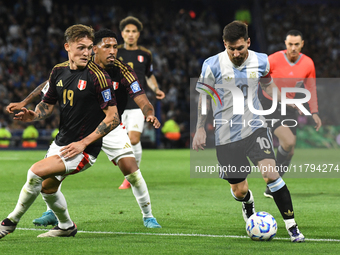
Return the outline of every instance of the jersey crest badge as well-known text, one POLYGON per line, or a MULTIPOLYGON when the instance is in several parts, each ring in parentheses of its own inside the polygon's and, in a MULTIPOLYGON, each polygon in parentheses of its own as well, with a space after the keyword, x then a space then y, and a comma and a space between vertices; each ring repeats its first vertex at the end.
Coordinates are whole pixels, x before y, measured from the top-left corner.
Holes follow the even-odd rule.
POLYGON ((112 81, 112 85, 115 91, 116 90, 117 90, 119 86, 119 82, 116 82, 112 81))
POLYGON ((134 94, 135 93, 141 91, 141 89, 139 85, 138 81, 134 81, 136 82, 133 82, 130 86, 134 94))
POLYGON ((84 90, 86 87, 87 81, 86 81, 79 79, 78 86, 77 86, 79 90, 84 90))
POLYGON ((138 60, 138 61, 142 63, 143 61, 144 63, 144 56, 140 55, 139 54, 137 58, 138 60))
POLYGON ((105 89, 107 90, 101 91, 101 92, 104 102, 107 102, 111 100, 111 93, 110 89, 105 89))
POLYGON ((249 76, 249 78, 256 78, 256 73, 255 72, 251 72, 249 76))

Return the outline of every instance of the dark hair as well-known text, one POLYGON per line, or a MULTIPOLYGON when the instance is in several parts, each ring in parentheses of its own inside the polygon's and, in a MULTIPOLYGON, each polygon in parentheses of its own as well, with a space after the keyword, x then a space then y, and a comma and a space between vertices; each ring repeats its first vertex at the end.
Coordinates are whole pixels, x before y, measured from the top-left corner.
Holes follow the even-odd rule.
POLYGON ((74 42, 82 38, 87 37, 93 41, 94 39, 94 32, 93 28, 85 25, 80 24, 76 24, 67 28, 64 34, 64 38, 65 42, 74 42))
POLYGON ((301 32, 297 30, 291 30, 289 31, 288 31, 285 38, 287 38, 288 35, 295 36, 300 36, 303 41, 303 36, 301 32))
POLYGON ((136 26, 138 30, 138 32, 142 31, 143 29, 143 25, 140 20, 132 16, 129 16, 127 17, 120 22, 119 27, 120 30, 123 31, 127 25, 132 24, 136 26))
POLYGON ((114 39, 118 40, 116 35, 112 30, 108 29, 102 29, 100 30, 95 32, 94 35, 94 45, 96 45, 103 40, 102 39, 102 38, 111 37, 116 38, 114 39))
POLYGON ((243 22, 239 21, 235 20, 237 21, 234 21, 225 26, 223 30, 223 35, 222 37, 224 41, 230 42, 234 42, 240 39, 240 38, 244 38, 244 40, 247 40, 248 38, 248 25, 243 22))

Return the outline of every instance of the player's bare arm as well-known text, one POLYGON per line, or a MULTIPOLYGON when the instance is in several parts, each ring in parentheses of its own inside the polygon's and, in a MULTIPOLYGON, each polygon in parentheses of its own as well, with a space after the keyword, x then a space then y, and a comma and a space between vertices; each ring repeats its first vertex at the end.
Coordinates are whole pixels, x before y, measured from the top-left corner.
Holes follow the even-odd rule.
POLYGON ((120 119, 118 113, 117 107, 115 106, 110 106, 105 109, 103 109, 103 110, 106 115, 106 116, 103 120, 93 132, 89 135, 80 141, 74 142, 66 146, 61 149, 61 156, 62 156, 66 158, 70 158, 84 151, 87 146, 97 140, 106 135, 120 124, 120 119))
MULTIPOLYGON (((198 118, 197 123, 195 137, 194 135, 192 146, 194 150, 198 151, 199 149, 204 150, 204 146, 206 146, 206 138, 205 125, 207 117, 207 115, 202 115, 202 97, 200 93, 198 104, 198 118)), ((210 100, 211 99, 207 98, 207 112, 209 112, 210 108, 210 100)))
POLYGON ((317 113, 313 113, 315 114, 312 114, 312 117, 314 121, 316 124, 314 128, 317 130, 315 131, 318 131, 322 125, 322 122, 318 114, 317 113))
POLYGON ((9 113, 13 113, 13 111, 17 110, 21 110, 22 108, 23 107, 32 102, 38 97, 45 85, 46 85, 47 81, 45 81, 37 87, 24 99, 20 102, 15 103, 11 103, 6 107, 6 111, 9 113))
POLYGON ((156 98, 160 100, 164 98, 165 98, 165 93, 161 90, 159 89, 157 81, 154 75, 153 74, 149 77, 146 77, 147 84, 152 91, 156 94, 156 98))
POLYGON ((36 106, 35 111, 29 110, 24 107, 23 107, 19 113, 15 114, 14 118, 15 120, 19 120, 25 122, 37 121, 42 120, 50 116, 52 113, 54 106, 55 105, 48 104, 42 101, 36 106))
POLYGON ((281 93, 277 86, 276 86, 275 82, 272 81, 271 83, 260 82, 260 85, 263 91, 264 91, 271 97, 273 97, 273 92, 275 89, 273 88, 276 88, 277 94, 277 98, 279 102, 281 99, 281 93))
POLYGON ((142 111, 144 116, 146 117, 146 121, 152 123, 155 128, 159 128, 160 127, 160 123, 156 116, 155 115, 154 108, 150 102, 145 94, 142 94, 134 98, 135 103, 137 104, 142 111))

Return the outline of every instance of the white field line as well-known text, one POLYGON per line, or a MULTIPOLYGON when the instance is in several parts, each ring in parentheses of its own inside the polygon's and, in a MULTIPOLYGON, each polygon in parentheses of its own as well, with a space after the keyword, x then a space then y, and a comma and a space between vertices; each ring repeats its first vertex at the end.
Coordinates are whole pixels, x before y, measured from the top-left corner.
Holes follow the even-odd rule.
MULTIPOLYGON (((96 231, 83 231, 79 230, 78 233, 93 234, 98 234, 119 235, 140 235, 161 236, 172 236, 193 237, 199 237, 220 238, 231 238, 242 239, 249 238, 248 236, 226 235, 221 235, 199 234, 195 234, 173 233, 151 233, 123 232, 118 232, 96 231)), ((308 241, 319 242, 340 242, 340 239, 320 239, 307 238, 304 240, 308 241)), ((24 228, 17 228, 17 230, 38 231, 47 231, 51 229, 46 229, 24 228)), ((290 238, 286 238, 274 237, 274 239, 283 240, 290 240, 290 238)))

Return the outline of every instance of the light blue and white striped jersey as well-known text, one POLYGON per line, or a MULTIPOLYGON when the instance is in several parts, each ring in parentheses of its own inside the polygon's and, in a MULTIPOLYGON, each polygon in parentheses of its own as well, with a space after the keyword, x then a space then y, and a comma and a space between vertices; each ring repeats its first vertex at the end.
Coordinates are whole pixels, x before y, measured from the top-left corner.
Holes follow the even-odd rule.
POLYGON ((258 97, 258 84, 261 77, 269 78, 268 74, 270 67, 267 55, 248 50, 248 56, 244 63, 240 66, 235 66, 230 60, 226 50, 205 60, 202 67, 202 71, 196 86, 196 90, 200 93, 209 96, 213 96, 212 105, 214 119, 215 133, 215 145, 222 145, 241 140, 249 136, 261 127, 267 127, 264 117, 251 112, 248 103, 248 97, 250 97, 253 108, 257 110, 262 110, 262 106, 258 97), (244 113, 239 114, 240 108, 244 109, 244 113))

